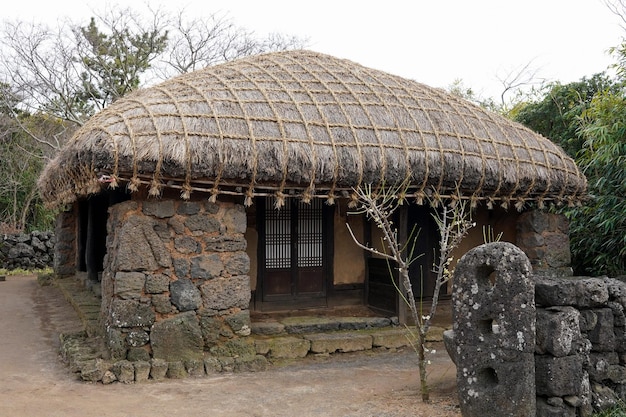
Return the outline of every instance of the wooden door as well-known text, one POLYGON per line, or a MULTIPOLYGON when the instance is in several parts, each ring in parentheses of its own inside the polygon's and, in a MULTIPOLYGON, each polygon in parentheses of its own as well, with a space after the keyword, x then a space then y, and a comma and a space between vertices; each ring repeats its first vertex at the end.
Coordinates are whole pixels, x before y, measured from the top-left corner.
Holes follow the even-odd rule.
POLYGON ((325 211, 321 200, 315 199, 309 205, 294 199, 288 199, 285 205, 279 209, 274 209, 274 199, 266 198, 263 203, 260 228, 260 269, 262 302, 277 302, 286 306, 311 305, 324 305, 326 301, 326 276, 327 257, 324 243, 327 236, 325 229, 325 211))

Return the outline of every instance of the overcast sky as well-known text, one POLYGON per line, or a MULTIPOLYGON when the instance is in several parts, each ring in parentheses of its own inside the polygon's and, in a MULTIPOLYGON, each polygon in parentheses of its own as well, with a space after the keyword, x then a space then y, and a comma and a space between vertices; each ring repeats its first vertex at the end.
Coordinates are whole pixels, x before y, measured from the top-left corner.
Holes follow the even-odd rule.
MULTIPOLYGON (((530 63, 538 76, 552 81, 571 82, 604 70, 614 61, 607 53, 608 48, 618 45, 626 32, 619 27, 620 21, 601 0, 526 0, 522 2, 507 0, 274 0, 183 0, 166 2, 148 1, 151 6, 177 11, 184 8, 195 16, 220 12, 226 13, 237 24, 260 34, 275 32, 309 38, 310 49, 343 58, 437 87, 447 87, 456 79, 462 79, 464 84, 483 96, 497 96, 502 90, 499 79, 530 63)), ((88 19, 93 10, 101 10, 106 1, 76 0, 16 0, 2 7, 2 18, 51 22, 69 15, 73 20, 88 19)), ((139 0, 120 0, 108 3, 136 7, 143 3, 139 0)))

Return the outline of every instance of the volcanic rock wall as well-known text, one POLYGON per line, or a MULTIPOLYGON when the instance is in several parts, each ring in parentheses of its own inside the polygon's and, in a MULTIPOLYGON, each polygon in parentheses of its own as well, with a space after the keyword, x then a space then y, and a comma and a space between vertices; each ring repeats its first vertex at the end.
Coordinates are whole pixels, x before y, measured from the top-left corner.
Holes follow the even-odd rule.
POLYGON ((616 279, 605 278, 532 276, 532 283, 527 286, 527 273, 512 244, 494 243, 476 248, 466 254, 457 265, 453 293, 454 331, 445 332, 446 346, 457 367, 457 384, 463 417, 483 417, 496 405, 501 416, 574 417, 588 417, 626 400, 626 283, 616 279), (479 284, 494 269, 496 276, 493 287, 479 284), (536 333, 530 336, 529 325, 536 333), (528 302, 534 298, 535 308, 528 302))
POLYGON ((24 269, 28 270, 38 268, 50 267, 53 265, 55 238, 53 232, 34 231, 28 234, 8 234, 0 235, 0 268, 11 270, 18 269, 24 269))
POLYGON ((170 371, 178 365, 181 369, 198 367, 204 369, 203 362, 207 357, 255 361, 256 350, 246 336, 250 333, 249 303, 251 294, 248 275, 250 262, 245 250, 246 215, 243 206, 231 203, 185 202, 174 200, 129 201, 112 206, 109 212, 107 248, 102 279, 102 313, 109 349, 113 358, 135 361, 164 360, 170 364, 170 371))
POLYGON ((600 411, 626 400, 626 318, 624 312, 626 305, 626 283, 605 277, 593 278, 582 277, 564 278, 536 277, 535 290, 537 309, 537 342, 535 356, 537 395, 537 416, 590 416, 594 410, 600 411))

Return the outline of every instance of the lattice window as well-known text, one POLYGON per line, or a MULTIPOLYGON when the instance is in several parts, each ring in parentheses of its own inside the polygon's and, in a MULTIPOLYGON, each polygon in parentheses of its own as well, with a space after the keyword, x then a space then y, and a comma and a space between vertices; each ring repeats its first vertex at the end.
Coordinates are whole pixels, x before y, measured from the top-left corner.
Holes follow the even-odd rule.
POLYGON ((309 204, 299 202, 295 204, 288 203, 278 210, 274 208, 274 199, 268 197, 265 201, 265 268, 270 269, 287 269, 292 267, 292 255, 297 257, 297 267, 323 267, 323 223, 322 219, 323 203, 320 199, 315 199, 309 204), (292 247, 296 247, 296 253, 292 254, 292 247))
POLYGON ((322 204, 321 199, 315 199, 309 204, 298 202, 298 239, 297 243, 298 251, 298 267, 323 267, 323 261, 322 257, 323 239, 322 204))
POLYGON ((268 269, 287 269, 291 267, 291 209, 289 204, 285 204, 280 210, 274 209, 274 200, 268 197, 265 201, 265 267, 268 269))

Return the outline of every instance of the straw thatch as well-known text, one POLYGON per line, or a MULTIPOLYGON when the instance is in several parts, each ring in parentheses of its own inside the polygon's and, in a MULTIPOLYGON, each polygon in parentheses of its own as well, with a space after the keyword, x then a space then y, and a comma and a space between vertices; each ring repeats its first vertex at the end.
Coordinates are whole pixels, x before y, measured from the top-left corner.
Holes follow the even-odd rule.
POLYGON ((163 187, 179 188, 185 200, 195 189, 209 192, 212 199, 221 193, 245 195, 248 204, 254 195, 296 195, 305 200, 320 196, 332 199, 348 194, 360 184, 398 184, 406 181, 419 201, 427 195, 494 202, 513 203, 552 200, 576 202, 584 196, 587 182, 571 158, 549 140, 505 118, 489 112, 446 92, 331 56, 301 50, 266 54, 242 59, 186 74, 123 98, 89 120, 44 171, 38 184, 45 200, 52 205, 61 205, 100 190, 97 171, 106 171, 114 182, 135 190, 144 182, 152 195, 159 195, 163 187))

